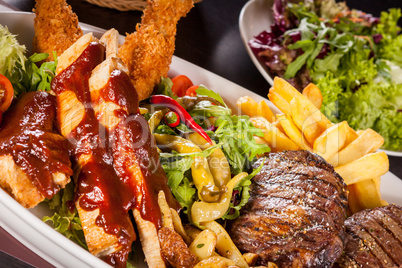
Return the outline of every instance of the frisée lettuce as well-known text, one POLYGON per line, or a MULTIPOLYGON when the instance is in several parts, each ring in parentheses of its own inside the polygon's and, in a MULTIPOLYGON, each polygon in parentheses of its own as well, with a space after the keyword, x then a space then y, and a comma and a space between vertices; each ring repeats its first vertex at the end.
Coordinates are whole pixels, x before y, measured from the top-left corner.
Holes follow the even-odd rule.
MULTIPOLYGON (((28 57, 26 56, 27 51, 25 46, 18 43, 15 35, 11 34, 6 26, 0 25, 0 73, 8 78, 13 86, 15 95, 17 97, 24 92, 41 90, 50 91, 50 85, 53 78, 54 77, 57 64, 57 60, 53 62, 46 62, 39 64, 43 61, 50 55, 46 53, 36 53, 28 57)), ((55 54, 53 58, 57 58, 55 54)))

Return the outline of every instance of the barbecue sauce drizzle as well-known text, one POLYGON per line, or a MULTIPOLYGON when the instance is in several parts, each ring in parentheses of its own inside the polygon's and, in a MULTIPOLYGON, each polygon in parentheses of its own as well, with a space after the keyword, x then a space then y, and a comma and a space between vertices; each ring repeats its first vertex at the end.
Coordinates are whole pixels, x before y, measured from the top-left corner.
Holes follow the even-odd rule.
POLYGON ((122 108, 114 111, 115 115, 121 119, 120 123, 110 134, 110 142, 115 162, 115 168, 120 177, 131 185, 134 196, 142 196, 141 200, 134 205, 139 210, 143 219, 153 222, 157 229, 161 228, 161 214, 158 202, 158 194, 160 190, 164 191, 166 199, 170 207, 179 211, 180 207, 179 203, 174 198, 167 184, 167 177, 160 163, 155 141, 150 131, 148 123, 142 115, 137 113, 138 107, 138 97, 129 77, 126 73, 119 70, 114 70, 111 74, 108 83, 100 91, 101 97, 107 102, 112 102, 122 108), (130 169, 131 165, 138 165, 140 169, 142 178, 133 178, 133 173, 130 169), (127 152, 133 153, 135 159, 127 159, 127 152), (138 180, 141 181, 139 186, 138 180))
POLYGON ((115 111, 116 115, 125 119, 113 130, 106 129, 100 124, 91 105, 91 99, 88 82, 92 70, 104 60, 104 47, 96 42, 92 42, 83 52, 74 63, 54 78, 52 88, 58 95, 66 90, 73 90, 85 108, 85 116, 78 126, 68 135, 71 147, 69 151, 77 162, 81 155, 91 155, 91 160, 82 167, 77 181, 76 200, 84 210, 92 210, 99 209, 99 215, 96 220, 96 224, 104 229, 106 233, 112 234, 119 238, 122 249, 106 257, 105 261, 115 266, 125 267, 126 260, 131 249, 131 244, 135 239, 135 234, 127 211, 138 207, 142 217, 154 223, 158 230, 161 225, 161 217, 157 199, 158 190, 163 190, 172 208, 179 209, 179 205, 172 195, 167 186, 167 178, 160 164, 156 146, 146 121, 141 115, 136 114, 138 107, 138 98, 135 90, 126 74, 122 72, 114 73, 101 93, 104 99, 115 103, 123 108, 115 111), (131 160, 124 157, 124 150, 131 150, 135 153, 144 181, 141 185, 130 175, 126 161, 131 160), (141 203, 136 197, 141 193, 142 195, 141 203), (133 148, 133 144, 142 144, 142 146, 133 148))
POLYGON ((97 42, 92 42, 72 64, 55 77, 52 83, 52 89, 58 94, 68 90, 73 91, 76 95, 79 101, 84 105, 85 113, 84 117, 77 127, 70 132, 67 136, 70 143, 70 152, 76 162, 79 162, 80 157, 89 156, 89 161, 84 163, 79 172, 76 184, 75 203, 79 202, 81 208, 88 211, 99 209, 99 214, 95 221, 96 225, 103 228, 106 233, 116 236, 122 248, 106 257, 105 261, 117 267, 124 267, 129 253, 131 249, 131 243, 135 238, 135 234, 126 208, 131 206, 132 200, 127 200, 125 195, 119 193, 126 190, 123 183, 119 179, 113 167, 113 163, 111 155, 105 146, 105 135, 100 135, 106 132, 99 123, 92 108, 88 80, 93 69, 104 60, 105 48, 97 42))
POLYGON ((55 123, 56 105, 55 97, 45 92, 29 92, 22 95, 11 107, 4 115, 4 121, 2 122, 0 134, 0 155, 11 155, 14 161, 28 177, 33 184, 44 197, 50 199, 59 191, 60 187, 52 180, 52 174, 60 172, 70 177, 73 173, 67 149, 67 141, 60 135, 56 133, 55 123))

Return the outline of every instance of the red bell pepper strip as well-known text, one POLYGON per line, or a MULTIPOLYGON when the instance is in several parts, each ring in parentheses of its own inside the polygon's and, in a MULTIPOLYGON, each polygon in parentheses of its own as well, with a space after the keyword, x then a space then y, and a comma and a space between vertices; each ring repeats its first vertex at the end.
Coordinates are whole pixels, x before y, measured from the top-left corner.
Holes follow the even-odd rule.
POLYGON ((149 102, 152 104, 157 105, 162 105, 177 113, 180 117, 181 121, 185 123, 188 127, 192 129, 196 132, 200 134, 206 141, 212 145, 212 141, 208 135, 194 120, 190 115, 177 101, 170 97, 165 95, 154 95, 149 98, 149 102))

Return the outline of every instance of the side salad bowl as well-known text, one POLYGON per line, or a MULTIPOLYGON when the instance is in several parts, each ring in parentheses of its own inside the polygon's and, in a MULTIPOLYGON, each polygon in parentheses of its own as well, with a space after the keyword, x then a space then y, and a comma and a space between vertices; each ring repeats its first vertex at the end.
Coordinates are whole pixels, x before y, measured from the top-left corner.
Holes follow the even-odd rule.
MULTIPOLYGON (((270 31, 270 27, 274 24, 274 17, 273 13, 272 8, 274 4, 274 0, 249 0, 243 7, 239 16, 239 26, 241 38, 247 52, 250 58, 260 73, 266 80, 269 84, 273 85, 273 81, 274 75, 272 75, 267 67, 255 54, 250 47, 249 42, 257 36, 264 31, 270 31)), ((402 157, 402 150, 394 151, 394 150, 380 149, 391 156, 402 157)))

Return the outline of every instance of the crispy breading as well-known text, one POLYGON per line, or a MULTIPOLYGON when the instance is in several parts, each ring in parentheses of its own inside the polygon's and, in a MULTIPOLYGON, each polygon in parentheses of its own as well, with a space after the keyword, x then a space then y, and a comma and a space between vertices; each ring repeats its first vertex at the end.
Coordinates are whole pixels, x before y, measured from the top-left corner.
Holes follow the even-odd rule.
POLYGON ((128 67, 131 80, 139 95, 139 100, 145 99, 152 93, 154 86, 158 84, 162 76, 167 76, 175 48, 176 25, 180 18, 185 16, 193 6, 193 0, 160 0, 148 1, 148 5, 144 12, 141 23, 136 25, 136 32, 127 35, 124 43, 119 49, 119 56, 128 67))
POLYGON ((58 56, 59 56, 77 40, 84 34, 78 24, 78 17, 72 10, 65 0, 36 0, 34 11, 36 15, 34 22, 35 35, 33 41, 33 51, 39 53, 45 52, 50 54, 50 57, 46 60, 54 60, 52 54, 55 50, 58 56))

